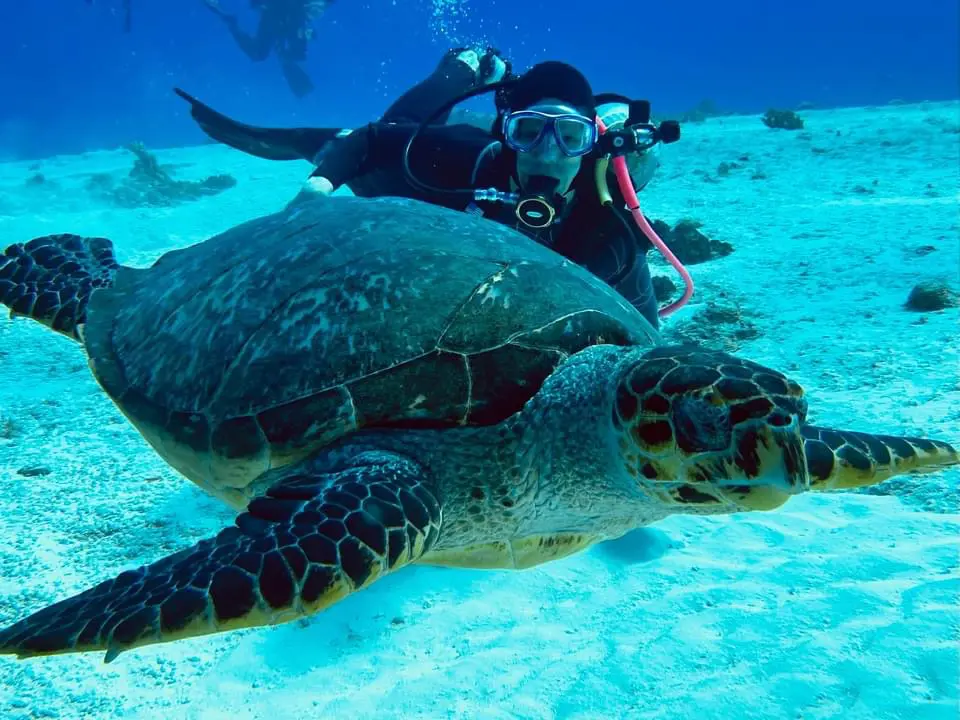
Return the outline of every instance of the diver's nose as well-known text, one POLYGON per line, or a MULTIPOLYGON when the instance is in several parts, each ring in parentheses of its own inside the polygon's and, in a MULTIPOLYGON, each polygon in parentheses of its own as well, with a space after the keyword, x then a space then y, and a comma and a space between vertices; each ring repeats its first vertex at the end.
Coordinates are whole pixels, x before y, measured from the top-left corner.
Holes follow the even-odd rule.
POLYGON ((534 148, 529 151, 530 155, 545 162, 555 162, 565 157, 553 133, 546 133, 545 137, 534 148))

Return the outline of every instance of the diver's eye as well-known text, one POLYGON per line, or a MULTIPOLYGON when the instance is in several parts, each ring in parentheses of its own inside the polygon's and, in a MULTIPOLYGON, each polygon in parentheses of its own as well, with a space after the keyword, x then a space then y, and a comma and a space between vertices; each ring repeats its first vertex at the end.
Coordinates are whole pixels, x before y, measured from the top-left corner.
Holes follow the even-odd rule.
POLYGON ((720 451, 730 447, 732 434, 729 412, 725 406, 717 406, 704 399, 694 398, 684 398, 675 402, 673 408, 673 421, 677 446, 682 450, 689 453, 720 451))
POLYGON ((534 142, 540 135, 544 126, 544 120, 539 118, 522 118, 515 121, 512 128, 512 135, 515 141, 526 144, 534 142))
POLYGON ((569 148, 579 149, 587 144, 589 136, 589 128, 581 122, 566 120, 560 120, 558 123, 558 128, 561 139, 569 148))

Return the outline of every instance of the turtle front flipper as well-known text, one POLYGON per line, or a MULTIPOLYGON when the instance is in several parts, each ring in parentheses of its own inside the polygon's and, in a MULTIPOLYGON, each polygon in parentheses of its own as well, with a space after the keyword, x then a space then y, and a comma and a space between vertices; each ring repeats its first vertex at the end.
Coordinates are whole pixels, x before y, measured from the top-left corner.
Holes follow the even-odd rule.
POLYGON ((114 255, 112 242, 105 238, 91 238, 70 234, 56 234, 36 238, 26 243, 19 243, 9 246, 0 257, 0 303, 10 308, 10 317, 27 316, 74 340, 82 339, 78 327, 85 323, 87 306, 91 293, 96 289, 111 286, 119 266, 114 255))
POLYGON ((333 464, 325 454, 271 472, 276 480, 263 497, 252 500, 233 526, 222 530, 217 536, 147 566, 127 572, 75 596, 41 610, 0 631, 0 653, 24 657, 106 650, 105 663, 114 660, 121 652, 140 646, 235 629, 282 623, 323 610, 353 592, 366 587, 386 573, 413 562, 431 547, 440 532, 441 508, 417 464, 398 455, 366 451, 333 464))
POLYGON ((802 431, 811 491, 822 491, 848 489, 874 485, 894 476, 910 473, 932 472, 945 467, 960 464, 960 453, 952 446, 944 442, 918 438, 908 438, 838 430, 805 425, 802 431))

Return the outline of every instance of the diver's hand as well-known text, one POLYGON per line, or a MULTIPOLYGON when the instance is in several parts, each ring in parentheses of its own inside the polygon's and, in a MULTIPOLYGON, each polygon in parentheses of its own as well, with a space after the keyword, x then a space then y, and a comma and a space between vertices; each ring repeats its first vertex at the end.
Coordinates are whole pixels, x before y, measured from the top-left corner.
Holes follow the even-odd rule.
POLYGON ((317 176, 308 178, 294 198, 287 204, 286 209, 289 209, 304 202, 321 197, 328 197, 334 190, 332 183, 328 179, 321 176, 317 176))
POLYGON ((301 193, 317 194, 325 196, 330 194, 335 190, 330 180, 321 176, 311 176, 304 184, 301 193))

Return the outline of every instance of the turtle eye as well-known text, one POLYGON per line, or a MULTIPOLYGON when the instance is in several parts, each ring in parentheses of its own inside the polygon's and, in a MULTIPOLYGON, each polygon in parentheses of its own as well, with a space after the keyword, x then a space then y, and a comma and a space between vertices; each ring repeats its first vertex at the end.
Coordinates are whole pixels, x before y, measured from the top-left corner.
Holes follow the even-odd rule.
POLYGON ((692 397, 683 397, 674 401, 672 417, 677 445, 680 449, 689 454, 725 450, 731 446, 732 434, 732 425, 728 408, 724 405, 717 405, 704 398, 692 397))

